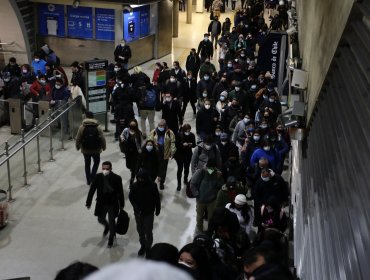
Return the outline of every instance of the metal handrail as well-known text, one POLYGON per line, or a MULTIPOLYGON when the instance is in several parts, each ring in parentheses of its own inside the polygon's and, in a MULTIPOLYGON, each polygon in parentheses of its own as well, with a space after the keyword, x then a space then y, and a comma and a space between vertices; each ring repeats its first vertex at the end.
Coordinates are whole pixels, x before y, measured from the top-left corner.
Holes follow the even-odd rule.
MULTIPOLYGON (((38 128, 40 125, 37 126, 27 134, 24 135, 24 139, 26 136, 30 134, 34 131, 39 131, 36 133, 28 139, 23 142, 23 137, 21 137, 19 141, 8 148, 10 150, 14 148, 15 148, 15 150, 8 154, 6 158, 0 161, 0 167, 11 158, 19 151, 34 139, 38 136, 51 125, 58 120, 61 116, 72 108, 77 102, 80 97, 72 101, 69 106, 55 117, 52 118, 54 119, 50 119, 50 115, 43 123, 47 122, 47 125, 41 128, 38 128), (18 146, 21 142, 22 144, 18 146)), ((66 105, 63 105, 59 107, 62 107, 66 105)))
POLYGON ((15 41, 14 41, 10 43, 2 42, 0 42, 1 47, 3 45, 5 45, 10 46, 15 44, 15 41))

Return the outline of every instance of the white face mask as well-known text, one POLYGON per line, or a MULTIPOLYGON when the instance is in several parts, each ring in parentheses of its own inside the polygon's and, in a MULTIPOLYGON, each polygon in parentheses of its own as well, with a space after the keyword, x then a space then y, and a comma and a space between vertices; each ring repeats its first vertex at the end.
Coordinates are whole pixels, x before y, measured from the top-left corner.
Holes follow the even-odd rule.
POLYGON ((179 261, 178 264, 180 264, 192 269, 193 267, 185 262, 181 261, 179 261))
POLYGON ((267 128, 268 127, 267 124, 262 124, 260 127, 263 129, 267 128))
POLYGON ((227 65, 230 69, 232 67, 232 63, 228 63, 227 65))
POLYGON ((235 87, 235 91, 240 91, 240 87, 235 87))
POLYGON ((220 133, 222 132, 219 131, 215 132, 216 137, 217 136, 220 136, 222 134, 220 133))
POLYGON ((272 103, 276 100, 272 98, 269 98, 269 102, 272 103))
POLYGON ((172 100, 172 98, 170 97, 166 97, 165 100, 167 102, 171 102, 172 100))
POLYGON ((204 76, 204 80, 207 80, 205 81, 209 80, 209 76, 204 76))
POLYGON ((56 90, 57 89, 60 89, 61 87, 61 85, 55 85, 56 90))
POLYGON ((146 145, 146 148, 148 152, 152 151, 153 150, 153 146, 151 145, 146 145))
POLYGON ((222 95, 220 98, 220 101, 224 101, 225 99, 224 95, 223 97, 222 95))
POLYGON ((9 82, 10 80, 10 78, 4 78, 5 83, 6 82, 9 82))
POLYGON ((184 132, 184 134, 188 136, 189 134, 190 136, 190 132, 186 131, 188 132, 184 132))
POLYGON ((125 43, 122 43, 120 44, 122 48, 123 47, 125 46, 125 43))
POLYGON ((28 70, 27 69, 23 69, 22 71, 24 74, 28 73, 28 70))
POLYGON ((253 140, 258 141, 260 140, 260 136, 255 135, 254 137, 253 135, 253 140))
POLYGON ((251 120, 249 118, 244 118, 244 123, 247 123, 251 120))
POLYGON ((207 93, 203 93, 202 95, 203 97, 207 97, 207 93))
POLYGON ((211 149, 211 145, 204 145, 204 149, 206 150, 210 150, 211 149))
POLYGON ((176 80, 175 78, 170 78, 170 82, 174 83, 176 80))
POLYGON ((61 75, 57 75, 54 77, 58 78, 61 78, 61 75))
POLYGON ((37 58, 34 59, 35 62, 39 62, 41 60, 37 58))
POLYGON ((269 146, 265 146, 262 148, 266 151, 270 151, 271 147, 269 146))
POLYGON ((208 37, 204 37, 204 40, 207 41, 210 39, 208 37))
POLYGON ((210 105, 205 105, 205 109, 208 109, 206 110, 210 109, 210 105))
POLYGON ((227 143, 227 141, 221 141, 221 144, 225 146, 227 143))
POLYGON ((115 67, 114 70, 114 72, 118 72, 119 70, 119 68, 115 67))
POLYGON ((263 181, 268 182, 270 179, 270 177, 262 177, 261 175, 261 178, 263 181))
POLYGON ((102 170, 102 174, 105 176, 109 175, 110 173, 110 171, 108 170, 102 170))

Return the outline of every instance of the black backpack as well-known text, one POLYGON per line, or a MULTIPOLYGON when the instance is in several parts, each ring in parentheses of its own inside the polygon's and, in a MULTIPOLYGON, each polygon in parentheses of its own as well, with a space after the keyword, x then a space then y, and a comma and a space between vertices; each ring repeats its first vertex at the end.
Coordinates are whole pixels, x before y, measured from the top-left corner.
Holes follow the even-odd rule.
POLYGON ((92 149, 90 150, 96 149, 100 149, 102 146, 102 139, 101 139, 99 134, 98 125, 86 125, 84 128, 81 141, 81 144, 84 149, 92 149))

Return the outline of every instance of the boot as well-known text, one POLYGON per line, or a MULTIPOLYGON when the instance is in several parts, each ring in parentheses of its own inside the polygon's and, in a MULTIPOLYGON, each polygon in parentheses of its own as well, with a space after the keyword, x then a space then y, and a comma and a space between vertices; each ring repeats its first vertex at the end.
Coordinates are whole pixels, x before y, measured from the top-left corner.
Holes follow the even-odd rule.
POLYGON ((139 256, 144 256, 145 254, 145 246, 141 246, 138 252, 138 256, 141 257, 139 256))

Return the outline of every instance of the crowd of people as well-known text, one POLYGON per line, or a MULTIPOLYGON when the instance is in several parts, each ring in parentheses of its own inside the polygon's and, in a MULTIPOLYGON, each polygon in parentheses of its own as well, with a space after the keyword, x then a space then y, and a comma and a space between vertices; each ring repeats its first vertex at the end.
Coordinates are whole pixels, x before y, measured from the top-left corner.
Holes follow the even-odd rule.
MULTIPOLYGON (((290 140, 288 132, 278 118, 282 111, 279 94, 275 89, 270 73, 259 70, 256 54, 270 30, 280 30, 286 28, 287 23, 284 13, 285 2, 268 1, 268 7, 260 1, 244 1, 243 8, 235 14, 234 23, 228 18, 221 24, 219 18, 227 1, 215 0, 211 7, 216 7, 215 2, 220 2, 213 15, 202 41, 191 49, 184 65, 175 60, 170 68, 165 62, 156 62, 154 74, 151 78, 137 65, 130 74, 128 70, 128 62, 131 57, 131 50, 124 40, 114 51, 115 61, 107 69, 107 98, 116 128, 114 136, 125 158, 126 167, 131 173, 129 199, 132 204, 141 245, 138 255, 151 260, 162 261, 188 272, 195 279, 294 279, 288 269, 287 239, 284 233, 288 226, 288 219, 283 209, 289 203, 289 190, 287 182, 281 176, 284 169, 284 161, 290 150, 290 140), (185 186, 187 196, 196 199, 196 227, 194 240, 179 250, 171 244, 153 244, 153 229, 154 215, 159 216, 161 209, 159 191, 165 189, 168 163, 173 159, 177 162, 177 192, 185 186), (189 102, 195 119, 195 128, 183 120, 189 102), (265 23, 263 13, 265 7, 273 10, 270 26, 265 23), (162 116, 156 124, 154 118, 157 111, 162 116), (134 110, 135 103, 138 109, 138 117, 134 110), (212 63, 217 56, 218 66, 212 63)), ((83 68, 77 61, 72 64, 72 78, 69 82, 56 54, 45 44, 34 56, 32 63, 19 66, 13 57, 2 73, 1 95, 5 98, 20 98, 33 101, 46 100, 53 106, 58 106, 86 93, 83 68)), ((103 236, 108 235, 108 248, 113 247, 116 230, 115 218, 124 207, 122 178, 112 171, 112 163, 108 161, 102 163, 102 173, 98 172, 101 152, 107 148, 104 135, 92 113, 87 111, 86 117, 76 135, 76 147, 84 154, 86 182, 91 187, 86 202, 87 209, 91 207, 93 196, 97 193, 95 214, 104 228, 103 236)), ((73 269, 83 269, 84 265, 78 264, 73 269)))

